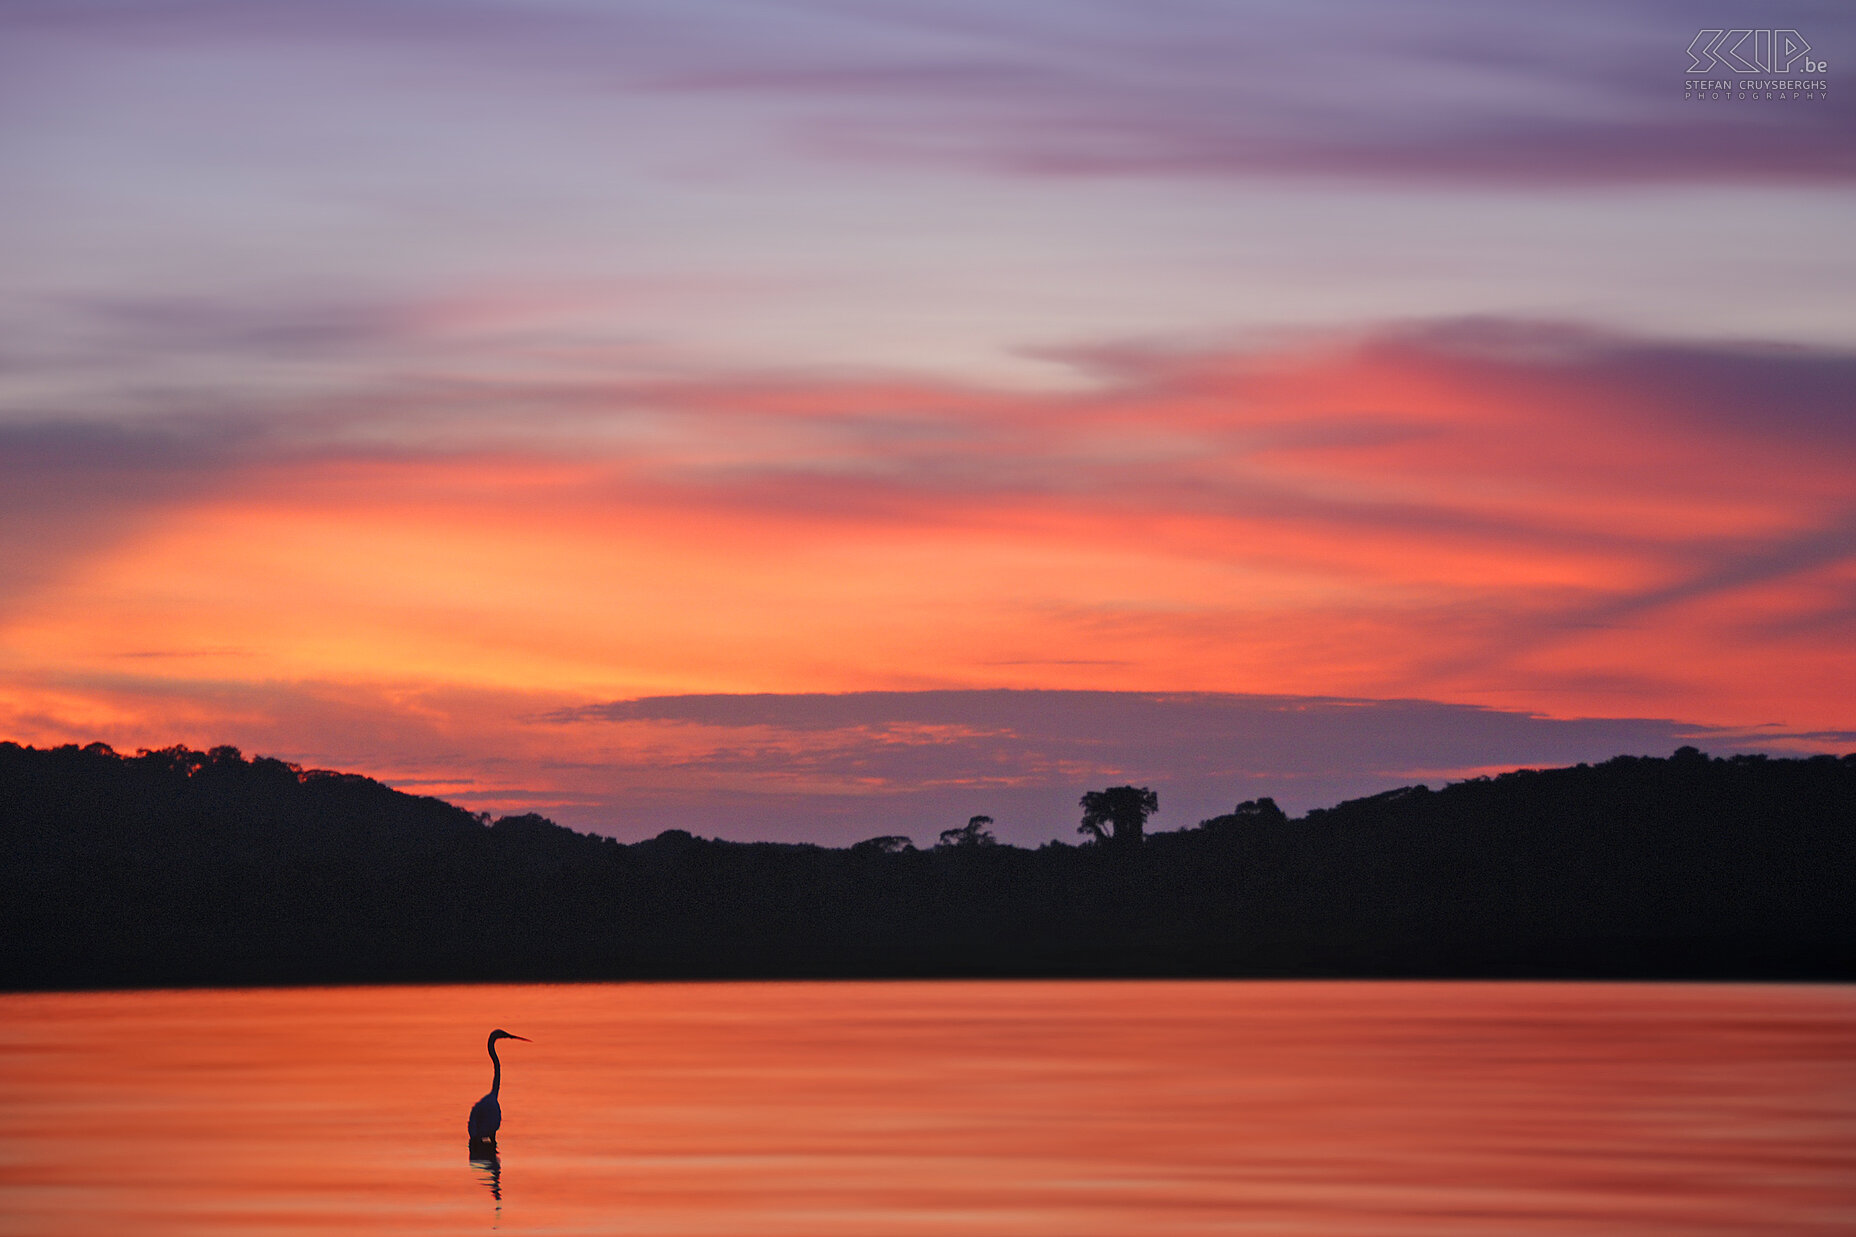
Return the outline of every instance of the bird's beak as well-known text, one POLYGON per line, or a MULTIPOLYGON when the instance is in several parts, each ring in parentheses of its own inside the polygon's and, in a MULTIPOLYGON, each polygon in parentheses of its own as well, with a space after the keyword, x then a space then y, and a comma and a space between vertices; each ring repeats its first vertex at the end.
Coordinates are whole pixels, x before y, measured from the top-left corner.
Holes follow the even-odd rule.
POLYGON ((525 1037, 511 1034, 506 1036, 508 1038, 518 1040, 525 1042, 534 1042, 525 1037))

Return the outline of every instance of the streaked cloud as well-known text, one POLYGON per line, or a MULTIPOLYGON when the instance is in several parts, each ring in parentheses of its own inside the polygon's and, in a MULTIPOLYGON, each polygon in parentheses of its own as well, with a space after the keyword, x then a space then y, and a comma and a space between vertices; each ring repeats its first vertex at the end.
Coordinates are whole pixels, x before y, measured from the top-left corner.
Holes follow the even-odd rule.
POLYGON ((1402 327, 1358 336, 1294 338, 1219 352, 1120 347, 1069 353, 1082 381, 1064 390, 1029 392, 870 374, 753 373, 634 379, 411 384, 310 409, 243 437, 196 426, 160 451, 145 417, 131 431, 62 426, 45 441, 102 444, 59 455, 60 482, 13 493, 23 527, 50 528, 87 493, 113 516, 66 540, 29 538, 40 585, 14 601, 5 635, 13 665, 112 665, 118 650, 240 649, 194 662, 189 672, 262 680, 420 681, 591 698, 664 693, 1005 687, 1205 690, 1432 699, 1572 715, 1672 716, 1712 725, 1838 726, 1852 689, 1841 655, 1856 548, 1849 490, 1856 437, 1825 410, 1856 373, 1849 354, 1773 346, 1673 344, 1550 325, 1490 321, 1402 327))
MULTIPOLYGON (((1846 347, 1856 333, 1850 301, 1851 124, 1846 100, 1702 108, 1678 97, 1696 15, 1673 5, 1385 5, 638 3, 75 3, 0 8, 0 217, 8 287, 0 299, 0 416, 77 416, 373 389, 399 376, 556 378, 616 367, 689 370, 865 365, 956 380, 1050 386, 1067 375, 1032 354, 1098 338, 1196 339, 1203 347, 1251 331, 1474 315, 1571 318, 1656 335, 1793 339, 1846 347)), ((1823 8, 1790 19, 1828 47, 1848 40, 1848 15, 1823 8)))
MULTIPOLYGON (((1666 0, 1522 6, 1440 0, 1391 6, 1347 0, 1300 4, 1066 3, 1050 0, 849 6, 824 3, 561 3, 538 4, 70 4, 9 6, 9 22, 35 38, 289 47, 310 55, 345 47, 364 71, 382 53, 411 61, 428 77, 466 78, 498 87, 732 101, 760 112, 767 137, 825 157, 960 163, 1026 175, 1338 175, 1356 178, 1479 180, 1524 184, 1667 181, 1844 180, 1856 175, 1849 135, 1856 115, 1842 90, 1818 101, 1771 107, 1714 107, 1683 99, 1691 43, 1707 21, 1754 21, 1742 12, 1725 18, 1666 0)), ((1795 27, 1820 52, 1848 45, 1856 24, 1841 6, 1806 4, 1761 9, 1758 21, 1795 27)))

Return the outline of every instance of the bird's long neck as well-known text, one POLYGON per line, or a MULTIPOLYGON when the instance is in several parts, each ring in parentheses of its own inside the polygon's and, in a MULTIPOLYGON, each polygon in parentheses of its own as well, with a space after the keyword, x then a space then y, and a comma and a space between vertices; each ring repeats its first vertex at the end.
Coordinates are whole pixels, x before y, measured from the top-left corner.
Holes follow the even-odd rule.
POLYGON ((488 1043, 488 1052, 493 1064, 493 1082, 490 1095, 495 1096, 500 1092, 500 1080, 501 1076, 500 1063, 495 1047, 495 1040, 491 1039, 488 1043))

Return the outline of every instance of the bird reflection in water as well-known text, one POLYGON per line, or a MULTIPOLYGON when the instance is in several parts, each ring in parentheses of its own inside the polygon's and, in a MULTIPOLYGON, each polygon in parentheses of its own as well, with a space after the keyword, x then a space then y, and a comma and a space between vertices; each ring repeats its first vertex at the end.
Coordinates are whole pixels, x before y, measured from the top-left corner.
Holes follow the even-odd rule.
POLYGON ((500 1212, 501 1190, 500 1180, 501 1174, 500 1157, 493 1151, 486 1154, 473 1153, 470 1163, 479 1181, 487 1187, 493 1199, 498 1202, 500 1212))

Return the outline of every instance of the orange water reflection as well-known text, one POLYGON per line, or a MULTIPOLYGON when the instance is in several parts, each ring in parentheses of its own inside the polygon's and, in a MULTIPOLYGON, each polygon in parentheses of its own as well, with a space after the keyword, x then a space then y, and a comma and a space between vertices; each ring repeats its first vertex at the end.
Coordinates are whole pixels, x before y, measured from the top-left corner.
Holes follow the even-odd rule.
POLYGON ((1856 1232, 1856 990, 1831 987, 1200 983, 879 984, 499 986, 12 996, 0 999, 0 1227, 8 1234, 453 1233, 796 1234, 1757 1234, 1856 1232), (482 1040, 497 1025, 535 1041, 502 1045, 504 1122, 497 1164, 468 1161, 463 1117, 490 1079, 482 1040))

